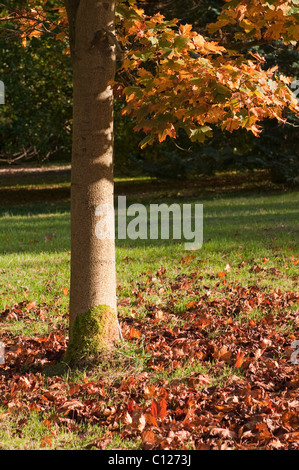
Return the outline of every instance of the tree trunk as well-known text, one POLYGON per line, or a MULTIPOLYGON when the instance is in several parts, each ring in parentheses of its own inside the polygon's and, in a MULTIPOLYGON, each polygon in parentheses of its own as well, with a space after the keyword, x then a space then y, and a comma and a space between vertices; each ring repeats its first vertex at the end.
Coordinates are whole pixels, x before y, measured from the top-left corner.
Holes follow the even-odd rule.
POLYGON ((73 138, 71 180, 71 272, 70 295, 70 340, 67 356, 70 361, 77 361, 81 357, 111 346, 119 337, 116 307, 115 250, 114 237, 105 238, 97 236, 97 225, 99 221, 100 207, 110 207, 110 217, 114 224, 113 201, 113 94, 108 82, 114 78, 115 70, 115 58, 114 45, 107 30, 114 32, 114 0, 65 0, 69 22, 71 51, 73 66, 73 138))

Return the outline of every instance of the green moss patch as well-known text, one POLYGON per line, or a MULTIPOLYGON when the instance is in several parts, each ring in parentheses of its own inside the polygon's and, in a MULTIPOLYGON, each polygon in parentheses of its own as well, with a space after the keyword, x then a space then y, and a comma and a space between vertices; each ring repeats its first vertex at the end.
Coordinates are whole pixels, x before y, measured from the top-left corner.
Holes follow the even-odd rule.
POLYGON ((105 305, 100 305, 89 310, 85 313, 78 315, 73 324, 70 333, 70 339, 65 358, 65 361, 70 364, 78 364, 87 359, 89 360, 98 356, 102 353, 109 351, 119 336, 118 330, 117 315, 114 309, 105 305))

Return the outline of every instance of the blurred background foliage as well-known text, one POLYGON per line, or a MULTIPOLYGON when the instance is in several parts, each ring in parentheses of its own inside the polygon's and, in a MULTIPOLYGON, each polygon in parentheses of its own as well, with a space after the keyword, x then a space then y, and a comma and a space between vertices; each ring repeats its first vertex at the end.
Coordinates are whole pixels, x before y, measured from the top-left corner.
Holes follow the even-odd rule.
MULTIPOLYGON (((12 24, 5 23, 5 29, 1 25, 0 40, 0 79, 5 83, 6 93, 5 105, 0 106, 0 164, 20 165, 26 162, 35 163, 70 163, 71 153, 72 98, 72 79, 70 55, 64 54, 68 43, 56 40, 55 33, 42 35, 40 39, 32 38, 24 49, 12 24)), ((122 102, 115 100, 115 174, 119 176, 138 175, 142 174, 164 178, 186 178, 201 175, 212 175, 218 172, 230 170, 245 171, 259 169, 267 169, 271 171, 272 178, 275 183, 290 184, 298 184, 299 172, 298 119, 290 113, 285 116, 290 124, 283 125, 273 121, 266 121, 262 123, 264 130, 260 138, 255 137, 247 131, 239 130, 231 134, 225 131, 215 128, 213 137, 203 144, 191 143, 184 133, 174 142, 168 139, 161 144, 157 143, 142 150, 137 146, 144 136, 133 131, 134 125, 130 118, 121 116, 122 102)), ((180 18, 182 23, 191 23, 196 30, 206 36, 206 25, 216 20, 224 1, 188 0, 148 0, 140 4, 149 15, 159 11, 167 18, 180 18)), ((254 48, 266 59, 265 67, 271 67, 277 64, 281 72, 295 80, 299 78, 299 52, 292 47, 287 47, 278 42, 254 48)), ((53 5, 62 4, 58 0, 53 0, 53 5)), ((5 15, 5 7, 1 15, 5 15)))

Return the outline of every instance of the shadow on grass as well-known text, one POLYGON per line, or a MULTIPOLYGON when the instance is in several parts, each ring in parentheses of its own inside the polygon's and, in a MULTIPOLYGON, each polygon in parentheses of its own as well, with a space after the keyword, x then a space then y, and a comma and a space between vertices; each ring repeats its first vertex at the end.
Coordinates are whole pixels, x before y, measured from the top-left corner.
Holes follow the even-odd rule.
MULTIPOLYGON (((211 246, 218 251, 223 248, 223 243, 227 243, 228 247, 232 244, 245 244, 249 242, 264 245, 265 241, 275 237, 290 243, 298 237, 298 200, 294 192, 290 197, 284 198, 284 193, 277 195, 268 195, 251 193, 246 196, 225 194, 220 197, 205 196, 196 200, 197 203, 203 204, 203 231, 204 245, 211 246), (213 244, 221 239, 218 248, 213 244)), ((0 209, 0 243, 2 254, 19 253, 33 253, 65 251, 70 250, 70 216, 68 203, 60 203, 46 202, 42 204, 8 207, 0 209)), ((150 218, 148 213, 147 221, 148 229, 148 238, 144 240, 118 239, 116 222, 116 247, 121 248, 135 248, 144 249, 153 247, 172 246, 183 250, 183 240, 150 240, 149 235, 150 218)), ((196 202, 186 199, 180 199, 166 198, 162 201, 168 204, 177 203, 196 202)), ((145 202, 140 197, 137 202, 145 202)), ((128 217, 127 222, 133 219, 128 217)), ((128 201, 127 207, 132 202, 128 201)), ((170 229, 172 223, 170 217, 170 229)))
MULTIPOLYGON (((177 198, 178 197, 197 198, 200 196, 213 196, 226 194, 239 196, 243 193, 267 193, 280 192, 286 190, 283 186, 272 183, 268 172, 264 171, 256 171, 258 172, 236 173, 229 173, 213 176, 199 176, 196 178, 190 178, 175 180, 165 180, 153 178, 146 179, 116 180, 115 185, 115 195, 125 195, 130 199, 142 198, 145 203, 167 197, 177 198)), ((11 183, 8 177, 4 178, 0 187, 0 199, 2 207, 29 204, 35 204, 42 203, 46 201, 59 202, 69 202, 70 198, 70 179, 65 179, 63 171, 61 169, 61 179, 59 182, 59 174, 56 181, 47 180, 46 176, 43 176, 43 172, 38 172, 27 181, 24 175, 20 171, 19 178, 19 184, 15 174, 11 183), (7 179, 7 186, 3 185, 7 179), (12 182, 17 183, 12 186, 12 182)))

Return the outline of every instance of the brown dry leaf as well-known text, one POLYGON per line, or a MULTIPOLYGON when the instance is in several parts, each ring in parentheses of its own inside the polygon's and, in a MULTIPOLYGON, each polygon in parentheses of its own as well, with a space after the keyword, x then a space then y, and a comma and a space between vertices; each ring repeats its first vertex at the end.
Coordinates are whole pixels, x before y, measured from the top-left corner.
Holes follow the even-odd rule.
POLYGON ((156 310, 154 313, 154 318, 160 320, 161 320, 165 317, 165 313, 161 310, 156 310))
POLYGON ((254 355, 255 360, 258 360, 263 354, 264 350, 263 350, 259 348, 260 349, 257 349, 254 355))
POLYGON ((220 437, 224 439, 230 438, 232 439, 236 439, 237 437, 237 433, 226 428, 214 427, 210 427, 208 428, 211 435, 220 437))
POLYGON ((284 413, 283 414, 281 420, 282 418, 282 422, 286 425, 291 426, 299 425, 299 417, 298 412, 291 410, 289 410, 284 413))
POLYGON ((108 407, 104 409, 102 414, 104 415, 102 416, 108 417, 114 414, 115 414, 116 410, 116 408, 114 407, 108 407))
POLYGON ((26 311, 28 311, 36 307, 36 302, 34 301, 30 301, 32 302, 29 302, 27 306, 25 308, 26 311))
POLYGON ((66 415, 71 411, 78 410, 84 408, 84 405, 78 400, 71 400, 64 402, 60 407, 58 411, 66 415))
POLYGON ((95 439, 86 446, 85 449, 89 450, 93 448, 96 448, 100 450, 105 450, 108 444, 110 444, 110 443, 112 439, 110 438, 105 439, 102 437, 95 439))
POLYGON ((195 304, 196 306, 196 302, 194 301, 192 301, 186 304, 186 309, 188 310, 192 308, 192 306, 193 308, 195 304))
POLYGON ((143 444, 143 449, 146 450, 151 450, 154 446, 156 442, 156 438, 154 433, 150 430, 145 430, 141 432, 141 437, 143 444))
POLYGON ((136 329, 133 327, 131 327, 129 334, 130 338, 140 338, 141 334, 141 331, 136 329))
POLYGON ((22 390, 30 390, 32 385, 31 384, 29 380, 26 376, 22 377, 22 375, 19 379, 17 386, 17 389, 22 390))
POLYGON ((153 400, 151 404, 151 413, 156 419, 158 416, 158 408, 156 400, 153 400))
POLYGON ((152 426, 158 427, 158 425, 155 417, 150 413, 145 413, 145 417, 146 423, 147 425, 152 426))
POLYGON ((131 425, 133 426, 131 427, 137 428, 140 432, 143 431, 143 430, 147 423, 146 418, 144 414, 141 410, 134 410, 131 416, 132 421, 131 425))
POLYGON ((48 436, 50 435, 46 436, 45 436, 41 439, 40 444, 40 445, 42 448, 47 447, 52 447, 53 443, 52 440, 52 436, 48 436))
POLYGON ((155 385, 144 385, 144 395, 146 399, 152 398, 154 396, 156 389, 155 385))
POLYGON ((70 384, 69 389, 69 395, 71 396, 78 392, 79 392, 80 388, 80 384, 76 383, 72 383, 74 384, 70 384))
POLYGON ((127 297, 119 301, 117 305, 119 306, 123 306, 127 305, 131 302, 131 298, 129 297, 127 297))
POLYGON ((243 351, 243 353, 239 352, 237 354, 237 358, 235 364, 233 365, 237 368, 240 368, 242 366, 245 354, 243 351))
POLYGON ((230 361, 230 360, 232 356, 232 351, 228 350, 227 346, 223 345, 220 349, 214 348, 213 357, 217 360, 226 362, 230 361))
POLYGON ((194 255, 190 255, 182 258, 181 257, 180 264, 184 264, 189 263, 194 259, 197 257, 194 255))
POLYGON ((133 420, 132 419, 132 418, 128 411, 125 414, 124 419, 124 423, 127 425, 131 425, 133 420))
POLYGON ((267 347, 271 346, 272 342, 272 341, 266 338, 263 338, 260 342, 259 344, 262 349, 266 349, 267 347))
POLYGON ((270 432, 266 424, 267 423, 258 423, 256 426, 257 431, 258 429, 259 435, 258 433, 258 438, 262 440, 266 439, 267 440, 273 438, 273 436, 270 432))
POLYGON ((195 383, 198 384, 205 385, 209 385, 211 382, 211 377, 209 375, 205 374, 199 374, 195 379, 195 383))

